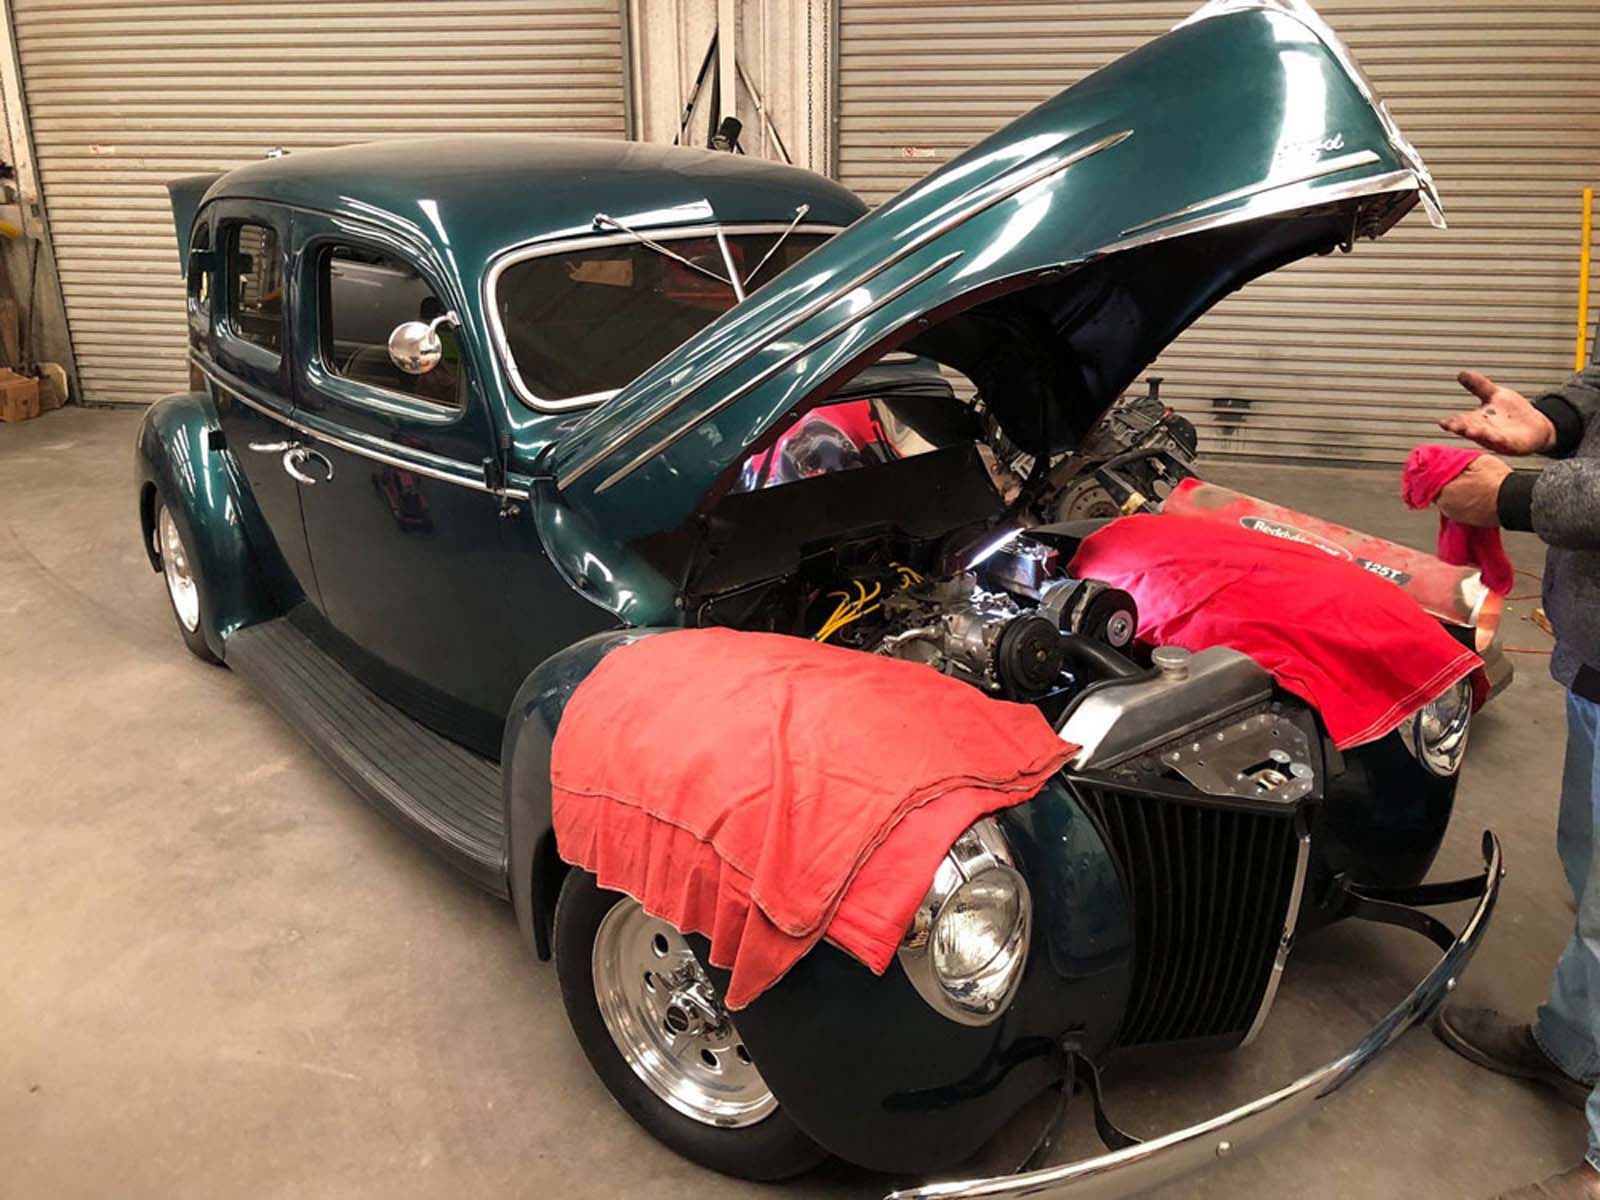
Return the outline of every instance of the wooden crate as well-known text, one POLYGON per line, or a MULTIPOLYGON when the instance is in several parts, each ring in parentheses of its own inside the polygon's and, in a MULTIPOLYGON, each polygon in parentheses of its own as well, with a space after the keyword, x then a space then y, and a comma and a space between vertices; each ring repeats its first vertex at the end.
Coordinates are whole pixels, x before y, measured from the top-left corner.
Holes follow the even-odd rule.
POLYGON ((17 422, 37 417, 40 413, 39 381, 34 378, 19 376, 8 370, 0 371, 0 422, 17 422))

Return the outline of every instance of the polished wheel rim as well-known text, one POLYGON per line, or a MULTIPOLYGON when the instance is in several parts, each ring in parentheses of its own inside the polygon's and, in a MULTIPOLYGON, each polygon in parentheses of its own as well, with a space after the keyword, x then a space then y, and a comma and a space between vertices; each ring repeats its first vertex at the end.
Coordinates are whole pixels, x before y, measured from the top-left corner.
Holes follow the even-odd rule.
POLYGON ((707 1125, 734 1129, 757 1123, 777 1109, 777 1101, 759 1073, 704 971, 681 935, 669 925, 647 915, 635 901, 624 898, 607 913, 596 932, 592 954, 592 975, 599 1009, 611 1037, 627 1063, 652 1092, 678 1112, 707 1125))
POLYGON ((173 606, 178 619, 188 632, 195 632, 199 626, 200 606, 197 586, 190 568, 185 551, 169 509, 163 506, 159 515, 159 539, 164 574, 173 606))

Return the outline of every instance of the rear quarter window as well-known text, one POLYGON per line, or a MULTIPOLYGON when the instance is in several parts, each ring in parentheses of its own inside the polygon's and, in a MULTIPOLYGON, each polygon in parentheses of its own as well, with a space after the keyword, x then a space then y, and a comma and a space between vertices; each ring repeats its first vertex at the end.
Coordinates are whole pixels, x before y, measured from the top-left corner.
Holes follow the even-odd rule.
POLYGON ((281 353, 283 340, 284 267, 278 232, 270 226, 253 223, 241 223, 232 228, 227 244, 227 274, 229 285, 229 326, 237 337, 276 353, 281 353))

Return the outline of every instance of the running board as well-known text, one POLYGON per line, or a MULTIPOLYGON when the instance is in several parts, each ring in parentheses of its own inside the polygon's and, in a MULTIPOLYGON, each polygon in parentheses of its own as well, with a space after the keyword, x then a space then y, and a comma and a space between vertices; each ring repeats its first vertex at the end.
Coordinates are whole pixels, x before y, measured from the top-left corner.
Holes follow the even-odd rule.
POLYGON ((286 617, 242 628, 225 638, 225 660, 291 725, 304 736, 362 798, 495 895, 507 897, 506 845, 501 775, 498 765, 444 738, 377 697, 286 617))

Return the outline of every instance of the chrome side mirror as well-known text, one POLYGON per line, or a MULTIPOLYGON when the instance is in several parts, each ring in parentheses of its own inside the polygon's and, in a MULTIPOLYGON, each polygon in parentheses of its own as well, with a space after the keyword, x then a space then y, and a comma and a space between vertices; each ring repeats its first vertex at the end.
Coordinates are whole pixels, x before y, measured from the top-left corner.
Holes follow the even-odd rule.
POLYGON ((399 370, 412 375, 422 375, 434 370, 442 356, 442 344, 436 328, 442 323, 458 327, 459 319, 451 310, 428 322, 410 321, 397 326, 389 337, 387 348, 391 360, 399 370))

